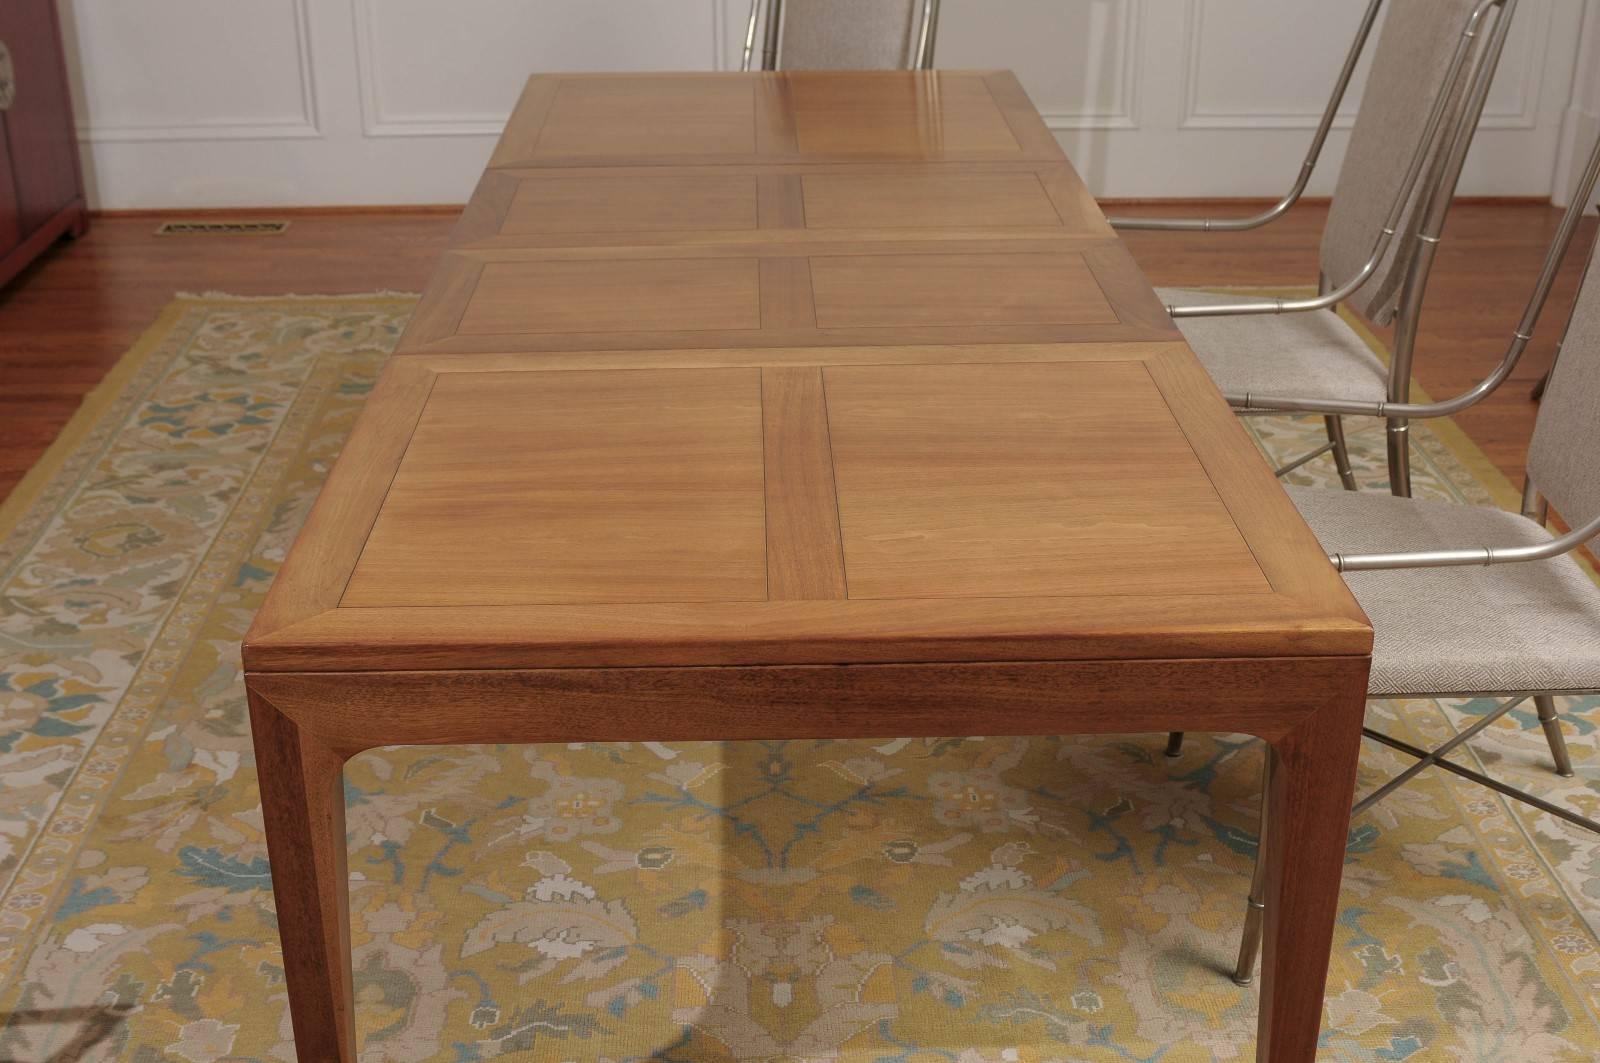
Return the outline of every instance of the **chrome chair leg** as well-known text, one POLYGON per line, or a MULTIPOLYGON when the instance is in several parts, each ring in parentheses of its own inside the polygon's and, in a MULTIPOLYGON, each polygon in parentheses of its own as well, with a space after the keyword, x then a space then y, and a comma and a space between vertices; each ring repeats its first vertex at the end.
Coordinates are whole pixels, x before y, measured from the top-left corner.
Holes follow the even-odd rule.
POLYGON ((1331 452, 1335 446, 1334 442, 1330 441, 1274 469, 1274 477, 1281 478, 1307 464, 1326 453, 1331 452))
POLYGON ((1260 951, 1266 908, 1265 903, 1268 805, 1272 780, 1274 753, 1271 747, 1264 748, 1260 822, 1256 859, 1236 966, 1232 978, 1240 986, 1250 986, 1254 981, 1257 958, 1260 951))
POLYGON ((1167 745, 1164 751, 1165 757, 1174 758, 1181 756, 1185 733, 1180 731, 1169 732, 1167 745))
MULTIPOLYGON (((1443 744, 1431 750, 1424 750, 1417 758, 1417 762, 1398 774, 1357 802, 1353 808, 1352 815, 1359 815, 1420 774, 1431 765, 1444 766, 1443 758, 1528 700, 1529 695, 1522 695, 1503 702, 1443 744)), ((1364 735, 1396 748, 1395 740, 1371 728, 1363 727, 1364 735)))
POLYGON ((1398 497, 1411 497, 1409 421, 1401 419, 1389 419, 1387 427, 1387 450, 1391 492, 1398 497))
MULTIPOLYGON (((1369 728, 1363 728, 1364 736, 1421 761, 1426 760, 1434 766, 1471 781, 1567 822, 1600 835, 1600 822, 1572 811, 1438 755, 1437 751, 1431 752, 1369 728)), ((1359 804, 1353 814, 1373 803, 1368 800, 1359 804)))
POLYGON ((1343 424, 1342 417, 1335 415, 1325 416, 1325 424, 1328 438, 1341 482, 1345 490, 1354 491, 1359 489, 1352 467, 1343 424))
POLYGON ((1554 760, 1557 774, 1563 777, 1573 777, 1574 771, 1571 760, 1560 725, 1553 696, 1537 694, 1534 699, 1536 706, 1537 714, 1554 760))
MULTIPOLYGON (((1460 746, 1529 698, 1525 695, 1509 699, 1436 750, 1425 750, 1364 726, 1364 736, 1413 757, 1418 762, 1355 804, 1351 815, 1359 815, 1430 766, 1441 768, 1587 830, 1600 833, 1600 823, 1444 758, 1445 754, 1460 746)), ((1242 987, 1252 984, 1264 929, 1267 837, 1266 829, 1274 753, 1269 746, 1264 752, 1261 821, 1256 860, 1233 980, 1242 987)), ((1570 778, 1573 774, 1571 759, 1561 732, 1553 696, 1534 695, 1538 716, 1550 746, 1558 774, 1570 778)), ((1181 742, 1182 732, 1174 732, 1172 736, 1181 742)))
MULTIPOLYGON (((1351 815, 1358 815, 1428 767, 1433 766, 1467 779, 1584 829, 1600 834, 1600 822, 1447 759, 1446 755, 1472 738, 1531 697, 1540 698, 1544 695, 1519 695, 1503 702, 1444 744, 1432 750, 1424 750, 1405 741, 1364 726, 1364 736, 1415 758, 1417 762, 1356 803, 1351 815)), ((1564 775, 1571 771, 1571 762, 1559 731, 1552 700, 1548 709, 1539 705, 1539 717, 1544 724, 1548 710, 1550 719, 1545 725, 1547 740, 1555 731, 1551 744, 1558 772, 1564 775)))
POLYGON ((740 70, 748 73, 752 68, 752 63, 756 30, 761 3, 761 0, 751 0, 743 49, 740 70))

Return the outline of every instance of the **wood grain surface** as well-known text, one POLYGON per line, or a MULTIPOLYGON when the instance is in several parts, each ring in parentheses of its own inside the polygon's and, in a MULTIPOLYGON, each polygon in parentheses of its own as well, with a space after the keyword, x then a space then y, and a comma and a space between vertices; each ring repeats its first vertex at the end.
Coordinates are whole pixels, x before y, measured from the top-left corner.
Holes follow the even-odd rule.
POLYGON ((450 374, 434 384, 340 602, 341 608, 524 605, 546 603, 757 601, 766 599, 761 371, 730 368, 552 373, 450 374))
POLYGON ((763 164, 490 169, 483 175, 452 237, 461 248, 614 246, 727 242, 729 233, 760 229, 763 242, 852 239, 859 240, 1057 238, 1064 236, 1111 237, 1113 233, 1070 164, 1057 162, 948 162, 937 165, 862 161, 848 165, 771 162, 763 164))
POLYGON ((911 161, 977 160, 1060 161, 1061 150, 1010 72, 955 71, 877 72, 792 71, 755 74, 552 74, 531 77, 491 159, 491 167, 543 166, 727 164, 770 161, 854 162, 889 158, 911 161))
POLYGON ((849 598, 841 538, 832 443, 821 367, 774 367, 761 369, 764 440, 764 478, 768 600, 833 600, 849 598))
POLYGON ((846 568, 853 598, 1136 596, 1269 593, 1272 589, 1143 362, 828 367, 824 374, 846 568))
POLYGON ((1081 254, 1050 251, 976 254, 930 248, 922 254, 819 255, 809 259, 811 285, 819 329, 892 328, 924 326, 1113 325, 1120 321, 1081 254))
POLYGON ((1309 1061, 1315 1053, 1372 637, 1364 616, 1116 239, 1084 212, 1069 181, 1028 168, 948 170, 959 161, 1067 164, 1010 74, 556 75, 532 79, 438 273, 243 648, 259 757, 275 774, 263 795, 276 887, 297 924, 283 933, 293 1019, 303 1057, 354 1061, 339 782, 342 759, 374 744, 946 735, 1215 729, 1260 734, 1280 761, 1269 833, 1292 840, 1273 859, 1259 1059, 1309 1061), (921 161, 922 174, 847 168, 921 161), (601 168, 592 189, 569 178, 601 168), (764 166, 838 165, 827 173, 764 166))
POLYGON ((379 745, 637 741, 642 733, 662 741, 765 741, 834 738, 884 739, 899 736, 995 736, 1081 733, 1114 734, 1192 729, 1191 724, 1258 736, 1271 744, 1295 743, 1319 716, 1358 732, 1360 717, 1349 692, 1366 671, 1359 657, 1286 658, 1152 659, 1138 661, 986 662, 836 666, 399 670, 353 674, 322 672, 261 673, 253 678, 252 692, 298 730, 296 742, 346 757, 379 745))
POLYGON ((572 334, 593 331, 599 326, 610 332, 741 331, 761 328, 759 270, 756 258, 664 259, 490 262, 482 266, 472 293, 462 307, 455 333, 469 343, 472 337, 505 334, 572 334))
POLYGON ((928 228, 947 229, 1030 227, 1052 228, 1065 225, 1036 172, 1007 172, 946 173, 925 171, 901 174, 811 173, 800 178, 806 227, 818 229, 928 228))
POLYGON ((516 182, 498 231, 511 236, 553 233, 578 233, 747 230, 756 228, 758 178, 752 174, 648 172, 612 172, 602 176, 571 176, 543 173, 516 182))
POLYGON ((594 354, 398 356, 388 371, 383 399, 369 406, 245 646, 251 670, 514 667, 758 664, 987 659, 1134 659, 1182 652, 1195 657, 1368 653, 1371 635, 1360 610, 1187 347, 1173 344, 897 348, 887 361, 879 348, 594 354))
POLYGON ((761 229, 713 243, 564 246, 497 246, 457 250, 445 255, 399 345, 403 353, 455 352, 466 353, 814 345, 818 346, 999 343, 1074 343, 1180 339, 1179 335, 1130 255, 1111 237, 869 240, 834 232, 831 239, 767 242, 761 229))
MULTIPOLYGON (((98 217, 94 229, 76 242, 60 244, 17 281, 0 291, 0 383, 0 497, 35 463, 85 396, 178 291, 222 290, 254 295, 280 295, 287 291, 338 292, 421 290, 451 237, 474 223, 457 207, 421 210, 401 207, 228 211, 225 216, 291 217, 291 229, 270 241, 155 236, 158 222, 193 212, 125 212, 98 217)), ((1449 395, 1476 382, 1501 353, 1561 212, 1544 202, 1467 200, 1456 205, 1428 287, 1415 377, 1430 394, 1449 395)), ((1128 232, 1123 240, 1152 284, 1285 286, 1312 282, 1326 202, 1308 198, 1268 228, 1246 233, 1128 232)), ((1583 262, 1573 255, 1561 270, 1543 326, 1508 385, 1455 419, 1502 473, 1520 478, 1536 406, 1527 392, 1548 367, 1583 262)), ((1117 213, 1248 213, 1264 204, 1231 200, 1224 203, 1122 204, 1117 213)), ((1595 219, 1586 218, 1577 241, 1592 240, 1595 219)), ((1100 220, 1100 210, 1084 191, 1082 206, 1100 220)), ((493 204, 473 200, 489 214, 494 222, 493 204)))

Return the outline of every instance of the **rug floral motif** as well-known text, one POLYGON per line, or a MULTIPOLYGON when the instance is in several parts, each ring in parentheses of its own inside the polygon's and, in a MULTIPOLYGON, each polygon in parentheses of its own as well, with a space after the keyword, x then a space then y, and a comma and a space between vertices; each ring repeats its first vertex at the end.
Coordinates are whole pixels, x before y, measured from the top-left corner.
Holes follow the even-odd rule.
MULTIPOLYGON (((1189 1062, 1251 1060, 1258 994, 1228 980, 1254 851, 1260 745, 1242 736, 1193 736, 1179 760, 1161 757, 1161 735, 1111 737, 381 749, 357 757, 346 772, 355 971, 362 1061, 848 1061, 852 1063, 1189 1062)), ((0 520, 0 1060, 292 1061, 294 1057, 237 646, 412 306, 407 297, 258 300, 206 297, 177 302, 101 390, 0 520)), ((1428 773, 1352 824, 1320 1058, 1341 1061, 1578 1061, 1600 1057, 1600 842, 1480 789, 1428 773)), ((1475 757, 1501 775, 1594 813, 1600 804, 1595 702, 1565 703, 1578 778, 1556 778, 1532 713, 1514 713, 1475 742, 1475 757)), ((1504 500, 1505 485, 1458 438, 1418 429, 1417 493, 1469 502, 1504 500)), ((1471 700, 1374 703, 1369 714, 1385 728, 1431 746, 1489 707, 1471 700)), ((1252 420, 1261 444, 1278 459, 1318 441, 1320 420, 1252 420)), ((1382 434, 1367 428, 1352 436, 1362 481, 1382 489, 1382 434)), ((1399 757, 1369 745, 1362 756, 1364 789, 1404 766, 1399 757)), ((1293 474, 1295 483, 1336 485, 1325 458, 1293 474)))

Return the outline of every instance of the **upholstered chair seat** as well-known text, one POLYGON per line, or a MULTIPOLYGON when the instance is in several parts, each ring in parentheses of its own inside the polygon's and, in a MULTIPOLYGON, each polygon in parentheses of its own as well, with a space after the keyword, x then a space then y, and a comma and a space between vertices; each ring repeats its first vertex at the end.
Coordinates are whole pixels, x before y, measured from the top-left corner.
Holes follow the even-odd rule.
MULTIPOLYGON (((1486 566, 1405 569, 1346 573, 1345 580, 1373 622, 1375 641, 1369 690, 1373 697, 1529 691, 1586 690, 1600 688, 1600 590, 1569 553, 1548 560, 1486 566)), ((1553 537, 1537 522, 1500 508, 1397 498, 1386 495, 1290 487, 1288 493, 1329 553, 1375 553, 1448 549, 1465 544, 1513 547, 1547 543, 1553 537)))
MULTIPOLYGON (((1183 335, 1219 388, 1230 397, 1248 394, 1381 402, 1387 395, 1387 369, 1363 340, 1333 309, 1312 312, 1265 317, 1224 316, 1187 318, 1182 323, 1183 335)), ((1239 301, 1237 295, 1165 287, 1156 291, 1167 305, 1220 305, 1239 301)))

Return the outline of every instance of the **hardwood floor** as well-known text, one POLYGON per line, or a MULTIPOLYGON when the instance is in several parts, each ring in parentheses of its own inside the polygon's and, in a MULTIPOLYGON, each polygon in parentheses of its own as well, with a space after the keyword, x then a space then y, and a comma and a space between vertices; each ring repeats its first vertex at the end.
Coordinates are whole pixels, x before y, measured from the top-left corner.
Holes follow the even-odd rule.
MULTIPOLYGON (((47 447, 81 400, 177 292, 216 290, 255 295, 343 293, 388 289, 419 291, 430 273, 454 219, 454 208, 336 212, 261 212, 294 219, 284 236, 155 236, 156 215, 99 218, 85 238, 59 246, 0 293, 0 497, 6 494, 47 447)), ((1468 203, 1457 207, 1448 226, 1429 294, 1417 359, 1417 376, 1435 398, 1453 394, 1480 379, 1498 359, 1514 327, 1560 212, 1545 205, 1468 203)), ((1265 229, 1249 233, 1127 233, 1127 243, 1152 282, 1163 285, 1274 284, 1314 283, 1317 247, 1325 206, 1306 203, 1265 229)), ((1457 420, 1507 474, 1517 480, 1536 408, 1527 392, 1548 366, 1585 256, 1573 253, 1529 353, 1511 383, 1457 420)), ((1193 214, 1200 204, 1122 206, 1116 213, 1193 214)), ((1254 204, 1209 205, 1213 213, 1250 212, 1254 204)), ((1577 246, 1586 248, 1594 230, 1591 218, 1577 246)))
MULTIPOLYGON (((262 211, 261 217, 292 217, 288 232, 280 236, 152 235, 161 219, 153 216, 99 218, 79 241, 62 243, 0 292, 0 497, 6 496, 69 419, 83 396, 135 341, 177 291, 219 291, 250 295, 350 293, 386 289, 420 291, 434 266, 457 212, 444 210, 290 214, 262 211)), ((251 212, 230 212, 229 217, 251 216, 251 212)))

